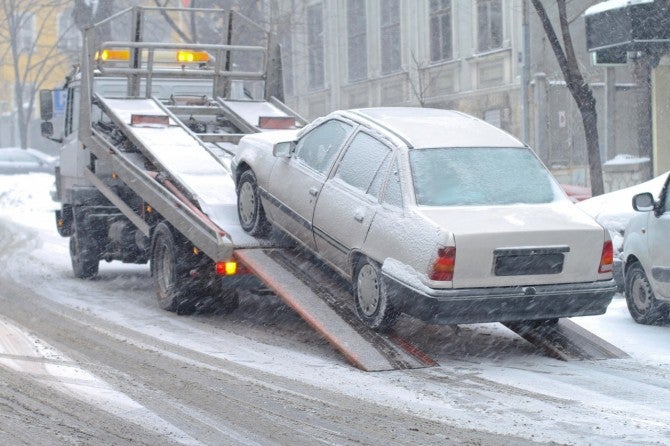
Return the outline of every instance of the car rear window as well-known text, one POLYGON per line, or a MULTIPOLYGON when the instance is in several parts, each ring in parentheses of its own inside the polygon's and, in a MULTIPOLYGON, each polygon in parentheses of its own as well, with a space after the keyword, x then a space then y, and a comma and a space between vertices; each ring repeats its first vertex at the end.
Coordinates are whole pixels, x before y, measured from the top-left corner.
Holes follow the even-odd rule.
POLYGON ((480 205, 491 205, 523 203, 547 203, 557 199, 556 184, 549 173, 528 148, 469 148, 449 148, 417 149, 409 152, 417 205, 429 206, 480 205))

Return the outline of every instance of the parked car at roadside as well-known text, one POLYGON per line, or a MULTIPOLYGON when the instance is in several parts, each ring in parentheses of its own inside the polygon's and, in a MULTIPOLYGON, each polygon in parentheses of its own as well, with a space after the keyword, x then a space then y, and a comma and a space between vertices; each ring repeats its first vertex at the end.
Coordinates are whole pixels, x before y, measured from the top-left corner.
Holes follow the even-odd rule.
POLYGON ((636 322, 643 324, 660 324, 670 322, 670 190, 670 174, 668 176, 657 201, 651 192, 646 192, 635 195, 632 201, 633 208, 640 213, 630 220, 625 231, 623 250, 626 301, 630 314, 636 322))
POLYGON ((370 328, 382 330, 391 326, 399 313, 405 313, 430 323, 449 324, 506 321, 556 321, 559 317, 604 314, 616 290, 612 275, 612 244, 607 231, 574 205, 531 149, 502 130, 460 112, 424 108, 375 108, 334 112, 298 132, 276 132, 244 136, 232 164, 238 193, 238 214, 243 228, 252 235, 264 237, 274 225, 325 261, 352 284, 356 310, 361 320, 370 328))
POLYGON ((18 174, 34 172, 43 172, 54 173, 55 166, 57 165, 57 158, 46 154, 38 150, 29 148, 24 149, 13 147, 7 148, 0 148, 0 174, 18 174))

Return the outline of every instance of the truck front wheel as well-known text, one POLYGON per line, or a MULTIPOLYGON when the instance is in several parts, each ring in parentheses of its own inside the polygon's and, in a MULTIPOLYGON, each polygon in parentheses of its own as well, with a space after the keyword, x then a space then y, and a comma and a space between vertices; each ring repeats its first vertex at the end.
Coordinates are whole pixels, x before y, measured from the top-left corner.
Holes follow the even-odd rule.
POLYGON ((156 228, 154 233, 151 254, 151 260, 150 265, 159 306, 165 310, 172 311, 176 311, 186 296, 183 277, 183 268, 180 268, 179 250, 174 235, 168 226, 161 222, 156 228))
POLYGON ((75 277, 82 279, 90 279, 97 275, 99 267, 99 251, 96 240, 85 234, 75 231, 70 238, 69 247, 72 266, 75 277))

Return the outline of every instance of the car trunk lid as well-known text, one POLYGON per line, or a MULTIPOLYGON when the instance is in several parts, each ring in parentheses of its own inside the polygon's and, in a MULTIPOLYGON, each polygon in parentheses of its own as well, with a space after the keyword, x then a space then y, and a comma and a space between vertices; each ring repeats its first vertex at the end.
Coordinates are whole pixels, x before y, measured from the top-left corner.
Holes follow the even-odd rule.
POLYGON ((424 216, 453 234, 456 247, 456 257, 453 281, 453 288, 532 285, 595 281, 599 279, 598 272, 605 234, 602 227, 567 200, 543 204, 523 205, 421 208, 424 216))

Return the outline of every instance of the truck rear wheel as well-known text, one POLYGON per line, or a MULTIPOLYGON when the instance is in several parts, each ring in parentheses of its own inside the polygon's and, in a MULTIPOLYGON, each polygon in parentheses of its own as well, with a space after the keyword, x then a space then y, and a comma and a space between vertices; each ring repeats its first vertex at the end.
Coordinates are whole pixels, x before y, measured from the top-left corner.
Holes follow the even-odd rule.
POLYGON ((184 283, 184 272, 180 262, 178 245, 170 228, 165 223, 160 223, 156 228, 154 233, 151 254, 151 260, 150 265, 158 302, 160 308, 170 311, 177 311, 187 298, 184 283))
POLYGON ((69 247, 72 266, 75 278, 90 279, 97 275, 99 267, 99 251, 96 240, 85 234, 75 231, 70 238, 69 247))

